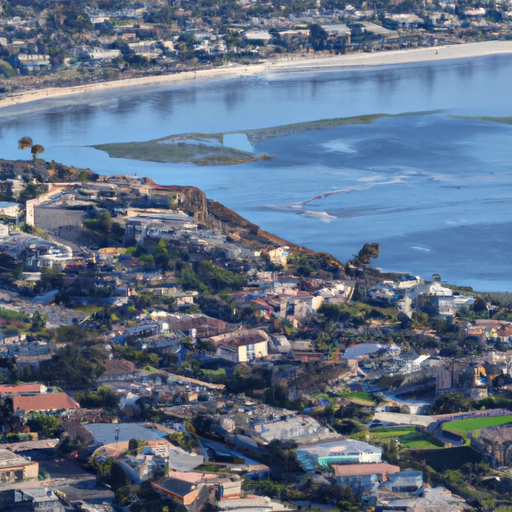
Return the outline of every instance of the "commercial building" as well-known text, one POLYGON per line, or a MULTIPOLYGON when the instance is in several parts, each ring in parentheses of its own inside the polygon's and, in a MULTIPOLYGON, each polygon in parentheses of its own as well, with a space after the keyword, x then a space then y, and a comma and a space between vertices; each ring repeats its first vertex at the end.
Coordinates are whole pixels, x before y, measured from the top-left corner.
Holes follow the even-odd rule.
POLYGON ((37 479, 39 471, 39 463, 28 460, 23 457, 4 449, 0 449, 0 484, 2 484, 30 479, 37 479))
POLYGON ((297 449, 297 457, 304 470, 308 472, 314 471, 317 466, 327 467, 331 464, 357 464, 380 463, 382 455, 382 449, 361 441, 350 439, 342 439, 338 441, 305 446, 297 449))
POLYGON ((215 490, 217 499, 222 500, 234 500, 241 497, 241 480, 240 476, 231 474, 225 475, 216 473, 194 472, 171 472, 170 477, 157 483, 153 482, 151 485, 158 491, 166 495, 170 496, 177 501, 187 507, 194 505, 198 501, 206 500, 211 490, 215 490))
POLYGON ((285 441, 293 441, 298 443, 313 442, 336 437, 336 435, 331 433, 328 429, 309 416, 294 416, 274 421, 266 422, 254 421, 251 425, 250 435, 265 444, 269 443, 274 440, 285 441))

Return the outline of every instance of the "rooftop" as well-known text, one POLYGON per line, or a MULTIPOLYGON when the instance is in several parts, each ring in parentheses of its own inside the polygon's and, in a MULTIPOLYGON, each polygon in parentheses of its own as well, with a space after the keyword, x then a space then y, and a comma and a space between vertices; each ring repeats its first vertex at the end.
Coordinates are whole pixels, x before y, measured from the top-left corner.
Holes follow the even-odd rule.
POLYGON ((4 449, 0 449, 0 468, 5 468, 31 464, 32 462, 8 450, 4 449))
POLYGON ((70 409, 75 409, 79 407, 79 404, 68 395, 62 392, 63 393, 55 393, 32 395, 13 395, 13 411, 36 411, 70 409))
POLYGON ((119 430, 119 442, 129 441, 129 440, 134 438, 142 441, 159 440, 163 439, 167 433, 154 429, 146 428, 144 423, 127 423, 111 424, 107 423, 99 424, 90 424, 85 427, 94 435, 94 441, 104 445, 114 443, 116 440, 116 430, 119 430))

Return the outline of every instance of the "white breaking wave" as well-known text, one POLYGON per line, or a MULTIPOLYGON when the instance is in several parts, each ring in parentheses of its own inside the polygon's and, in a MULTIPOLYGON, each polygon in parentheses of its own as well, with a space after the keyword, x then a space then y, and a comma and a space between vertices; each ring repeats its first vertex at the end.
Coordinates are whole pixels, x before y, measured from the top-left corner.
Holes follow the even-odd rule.
POLYGON ((335 139, 337 140, 332 140, 321 144, 321 146, 331 152, 338 152, 350 154, 358 153, 355 149, 347 143, 340 139, 335 139))
POLYGON ((326 212, 304 211, 305 212, 301 212, 301 215, 310 217, 317 218, 322 222, 326 223, 330 223, 338 218, 332 215, 331 215, 326 212))

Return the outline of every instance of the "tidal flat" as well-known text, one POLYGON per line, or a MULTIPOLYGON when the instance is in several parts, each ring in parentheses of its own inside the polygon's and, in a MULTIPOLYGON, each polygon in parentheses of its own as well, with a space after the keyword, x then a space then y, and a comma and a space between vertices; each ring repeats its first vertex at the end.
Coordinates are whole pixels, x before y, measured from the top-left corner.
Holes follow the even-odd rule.
POLYGON ((230 147, 224 141, 225 135, 245 135, 248 141, 253 146, 265 140, 288 135, 331 128, 354 125, 369 124, 376 120, 384 118, 402 116, 411 114, 373 114, 341 118, 325 119, 266 128, 212 134, 198 133, 178 134, 148 141, 104 144, 91 146, 96 149, 107 152, 111 158, 117 158, 167 163, 190 163, 200 166, 212 166, 235 165, 273 158, 273 156, 264 154, 258 155, 253 152, 230 147))

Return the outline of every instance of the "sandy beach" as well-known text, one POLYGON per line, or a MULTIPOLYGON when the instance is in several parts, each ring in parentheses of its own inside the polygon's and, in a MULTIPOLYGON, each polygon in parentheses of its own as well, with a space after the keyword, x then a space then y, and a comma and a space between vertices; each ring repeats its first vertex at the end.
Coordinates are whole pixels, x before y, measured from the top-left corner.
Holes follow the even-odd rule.
POLYGON ((357 53, 346 55, 289 57, 246 66, 242 65, 227 66, 220 68, 177 73, 173 74, 105 82, 65 88, 49 88, 8 95, 0 99, 0 108, 10 107, 40 100, 85 95, 92 92, 113 91, 118 89, 131 90, 177 86, 189 83, 205 82, 261 75, 272 75, 281 73, 314 72, 354 67, 385 66, 473 58, 512 53, 512 41, 490 41, 485 42, 373 53, 357 53))

